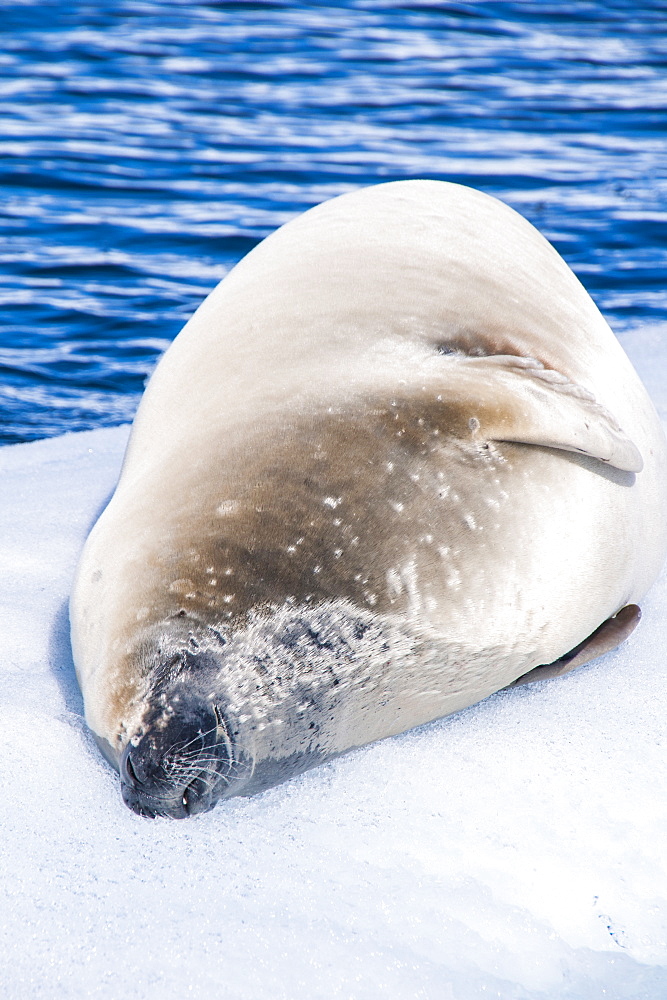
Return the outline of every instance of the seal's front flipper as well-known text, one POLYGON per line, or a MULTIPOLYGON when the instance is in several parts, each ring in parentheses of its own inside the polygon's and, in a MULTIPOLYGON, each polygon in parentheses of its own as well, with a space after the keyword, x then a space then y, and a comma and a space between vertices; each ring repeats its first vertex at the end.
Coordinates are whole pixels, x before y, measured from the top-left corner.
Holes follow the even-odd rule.
POLYGON ((536 667, 513 682, 510 687, 561 676, 615 648, 628 638, 640 620, 641 612, 637 605, 627 605, 614 616, 605 621, 586 639, 572 650, 552 663, 536 667))
POLYGON ((546 368, 537 359, 507 355, 493 355, 482 357, 450 357, 445 377, 441 379, 443 405, 454 405, 459 419, 467 415, 460 432, 464 436, 471 435, 474 440, 488 440, 536 445, 588 455, 623 471, 639 473, 643 466, 642 457, 634 444, 625 434, 611 413, 599 404, 588 390, 572 382, 562 373, 546 368))

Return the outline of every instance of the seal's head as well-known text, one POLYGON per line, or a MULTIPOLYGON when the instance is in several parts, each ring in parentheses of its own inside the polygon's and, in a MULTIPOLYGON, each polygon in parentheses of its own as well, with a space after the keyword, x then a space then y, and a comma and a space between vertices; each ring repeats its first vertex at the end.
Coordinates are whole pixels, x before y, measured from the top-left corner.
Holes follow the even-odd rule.
POLYGON ((212 693, 215 689, 210 680, 219 666, 217 656, 209 650, 197 649, 196 653, 181 648, 165 658, 163 648, 157 650, 150 683, 151 691, 141 721, 117 758, 123 799, 132 810, 143 816, 180 818, 209 810, 225 794, 236 771, 233 734, 223 711, 212 693))
MULTIPOLYGON (((220 799, 254 793, 277 784, 340 753, 339 706, 351 684, 374 689, 368 671, 379 657, 386 661, 387 636, 370 614, 359 614, 349 602, 330 602, 310 608, 289 603, 246 620, 245 627, 225 636, 184 617, 172 617, 146 633, 133 655, 140 696, 127 699, 114 744, 98 737, 101 749, 120 771, 122 798, 132 810, 143 816, 181 818, 211 809, 220 799)), ((377 715, 373 703, 367 709, 377 715)), ((402 635, 403 646, 410 640, 402 635)))
POLYGON ((183 700, 171 715, 146 730, 139 739, 128 743, 120 758, 121 789, 124 802, 138 814, 150 817, 161 816, 179 818, 211 809, 226 789, 232 764, 232 750, 222 717, 215 706, 192 699, 183 700))

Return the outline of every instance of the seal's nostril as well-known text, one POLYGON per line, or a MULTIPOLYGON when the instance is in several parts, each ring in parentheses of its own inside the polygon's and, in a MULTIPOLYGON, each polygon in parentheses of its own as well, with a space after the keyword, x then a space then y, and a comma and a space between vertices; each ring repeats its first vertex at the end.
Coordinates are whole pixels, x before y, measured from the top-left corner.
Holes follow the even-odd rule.
POLYGON ((126 746, 120 760, 120 766, 121 782, 138 789, 151 782, 151 770, 140 745, 136 747, 131 743, 126 746))
POLYGON ((125 760, 125 769, 127 776, 135 785, 139 784, 139 780, 134 769, 131 758, 128 754, 125 760))
POLYGON ((205 779, 203 771, 195 777, 189 783, 182 791, 182 805, 186 815, 190 816, 201 813, 208 810, 215 804, 216 798, 212 793, 208 781, 205 779))

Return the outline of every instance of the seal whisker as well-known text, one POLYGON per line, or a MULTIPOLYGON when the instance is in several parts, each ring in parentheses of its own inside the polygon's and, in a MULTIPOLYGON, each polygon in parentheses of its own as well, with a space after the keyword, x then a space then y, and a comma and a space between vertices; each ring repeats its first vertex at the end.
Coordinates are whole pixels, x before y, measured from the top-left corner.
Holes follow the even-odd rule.
POLYGON ((189 747, 207 736, 211 733, 216 731, 218 727, 215 725, 210 728, 202 732, 198 732, 195 736, 190 739, 179 744, 178 742, 174 744, 170 747, 168 753, 177 752, 182 755, 187 749, 189 747))

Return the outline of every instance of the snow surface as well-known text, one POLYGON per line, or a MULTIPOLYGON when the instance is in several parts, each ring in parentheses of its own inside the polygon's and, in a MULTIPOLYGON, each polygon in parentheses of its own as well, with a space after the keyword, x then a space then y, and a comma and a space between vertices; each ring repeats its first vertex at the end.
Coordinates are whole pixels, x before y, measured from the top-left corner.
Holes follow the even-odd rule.
MULTIPOLYGON (((183 998, 203 994, 232 1000, 362 998, 586 1000, 663 1000, 667 993, 667 784, 665 664, 667 573, 644 602, 644 621, 624 647, 564 678, 503 692, 457 715, 349 755, 255 798, 233 800, 200 817, 180 822, 140 819, 121 803, 116 776, 102 760, 85 727, 69 646, 66 602, 77 555, 89 528, 114 486, 128 429, 115 428, 0 449, 0 588, 2 775, 0 877, 5 899, 0 916, 0 984, 6 997, 183 998)), ((622 338, 667 420, 667 328, 643 328, 622 338)))

